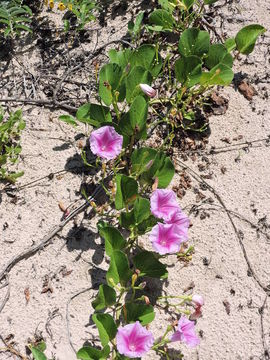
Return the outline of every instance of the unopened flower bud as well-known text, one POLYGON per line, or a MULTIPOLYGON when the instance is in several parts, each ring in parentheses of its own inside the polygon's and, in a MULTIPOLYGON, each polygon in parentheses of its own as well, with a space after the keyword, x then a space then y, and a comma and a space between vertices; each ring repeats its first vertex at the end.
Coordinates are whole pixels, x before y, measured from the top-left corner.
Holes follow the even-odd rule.
POLYGON ((137 281, 138 276, 136 273, 132 275, 132 286, 134 287, 136 281, 137 281))
POLYGON ((148 96, 151 97, 151 98, 156 96, 156 90, 152 88, 152 87, 147 84, 140 84, 140 87, 143 92, 148 96))
POLYGON ((96 203, 94 201, 90 201, 90 205, 94 208, 96 208, 96 203))
POLYGON ((142 282, 139 286, 139 287, 141 290, 145 288, 146 284, 146 282, 142 282))
POLYGON ((147 305, 151 304, 150 303, 150 299, 146 296, 144 296, 144 300, 147 305))

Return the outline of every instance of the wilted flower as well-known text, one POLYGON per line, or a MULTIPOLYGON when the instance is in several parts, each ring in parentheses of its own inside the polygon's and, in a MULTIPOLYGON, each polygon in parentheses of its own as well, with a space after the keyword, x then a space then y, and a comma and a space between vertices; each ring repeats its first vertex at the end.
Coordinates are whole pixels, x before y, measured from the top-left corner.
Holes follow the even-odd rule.
POLYGON ((92 132, 90 138, 90 143, 91 151, 95 154, 103 158, 108 160, 113 159, 118 156, 121 152, 123 140, 123 136, 118 134, 112 126, 104 126, 92 132))
POLYGON ((143 356, 153 346, 154 340, 152 333, 142 326, 139 321, 134 322, 136 323, 126 325, 123 327, 118 327, 118 331, 116 336, 117 348, 120 354, 124 355, 130 358, 137 358, 143 356))
POLYGON ((178 230, 178 226, 173 224, 165 224, 159 223, 153 227, 149 235, 149 238, 155 251, 162 255, 170 253, 177 253, 180 249, 180 244, 186 239, 182 235, 178 230))
POLYGON ((202 296, 196 294, 192 296, 192 300, 191 301, 195 309, 194 313, 191 314, 190 317, 191 320, 195 320, 201 317, 202 315, 202 311, 201 309, 204 304, 204 300, 202 296))
POLYGON ((204 305, 204 300, 202 296, 200 295, 199 295, 196 294, 192 296, 192 304, 193 302, 196 307, 200 307, 204 305))
POLYGON ((160 189, 156 189, 151 196, 150 200, 151 206, 151 211, 153 215, 166 221, 167 222, 171 220, 173 216, 180 208, 177 202, 176 196, 174 192, 172 190, 160 189))
POLYGON ((147 84, 140 84, 140 87, 143 92, 148 96, 151 97, 151 98, 156 96, 156 90, 152 88, 152 87, 147 84))
POLYGON ((185 215, 179 207, 179 210, 174 213, 170 219, 166 222, 170 224, 174 224, 178 225, 179 230, 186 239, 187 241, 188 237, 188 230, 190 223, 190 221, 186 214, 185 215))
POLYGON ((172 342, 181 341, 185 342, 189 347, 193 347, 197 346, 200 342, 199 338, 198 337, 195 332, 195 325, 193 321, 188 320, 185 316, 181 316, 181 317, 178 323, 178 327, 176 332, 172 335, 171 340, 172 342))

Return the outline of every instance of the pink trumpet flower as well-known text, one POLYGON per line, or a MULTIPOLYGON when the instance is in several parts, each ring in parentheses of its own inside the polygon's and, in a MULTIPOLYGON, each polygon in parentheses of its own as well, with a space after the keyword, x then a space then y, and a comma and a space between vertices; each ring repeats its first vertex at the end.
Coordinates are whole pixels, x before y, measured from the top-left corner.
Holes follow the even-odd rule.
POLYGON ((92 132, 90 138, 90 146, 92 153, 104 159, 109 160, 116 158, 121 152, 123 140, 123 136, 118 134, 112 126, 104 126, 92 132))
POLYGON ((195 323, 192 321, 188 320, 185 316, 181 316, 181 317, 178 323, 178 328, 176 332, 172 335, 171 340, 172 342, 181 341, 186 343, 189 347, 193 347, 197 346, 200 342, 199 338, 198 337, 195 332, 195 323))
POLYGON ((141 89, 144 93, 145 94, 150 97, 151 97, 151 98, 156 96, 156 90, 152 88, 152 87, 147 84, 140 84, 140 87, 141 89))
POLYGON ((152 214, 159 218, 160 218, 168 222, 172 219, 176 212, 180 210, 180 208, 177 202, 176 196, 174 192, 171 190, 162 189, 158 189, 153 192, 150 199, 151 209, 152 214))
POLYGON ((181 243, 185 241, 185 239, 179 231, 177 225, 173 224, 165 224, 159 223, 153 227, 149 235, 149 238, 155 251, 162 255, 170 253, 175 253, 179 252, 181 243))
POLYGON ((188 237, 188 230, 190 223, 190 221, 188 217, 180 209, 174 213, 170 219, 170 220, 167 221, 168 224, 174 224, 178 225, 178 228, 179 230, 185 238, 187 241, 188 237))
POLYGON ((130 358, 139 358, 149 351, 153 345, 154 339, 152 333, 142 326, 139 321, 134 322, 136 323, 126 325, 123 327, 118 327, 118 331, 116 336, 117 348, 120 354, 126 356, 130 358))

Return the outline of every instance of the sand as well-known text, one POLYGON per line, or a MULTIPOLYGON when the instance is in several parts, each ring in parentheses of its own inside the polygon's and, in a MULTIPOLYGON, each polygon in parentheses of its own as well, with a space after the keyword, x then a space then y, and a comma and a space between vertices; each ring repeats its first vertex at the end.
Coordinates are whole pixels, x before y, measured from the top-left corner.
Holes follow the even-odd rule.
MULTIPOLYGON (((201 338, 200 346, 192 350, 183 345, 175 345, 176 350, 181 349, 187 359, 216 360, 226 360, 269 359, 270 339, 270 307, 266 289, 270 287, 270 226, 269 219, 270 197, 270 156, 269 147, 270 123, 268 94, 270 89, 269 82, 269 32, 259 40, 254 53, 248 57, 240 56, 234 67, 238 79, 245 78, 255 87, 257 93, 249 102, 233 85, 219 92, 230 101, 226 114, 210 117, 211 133, 205 154, 209 164, 205 171, 199 172, 199 165, 206 162, 200 154, 195 160, 184 161, 188 173, 192 178, 192 187, 179 203, 190 215, 193 226, 190 230, 190 244, 194 244, 195 250, 192 260, 187 266, 175 259, 169 260, 175 265, 169 269, 169 282, 162 284, 156 282, 156 294, 162 289, 172 294, 180 294, 194 281, 193 292, 203 295, 205 302, 203 313, 196 326, 201 338), (203 201, 197 202, 195 193, 198 188, 206 197, 203 201), (202 185, 202 178, 197 177, 211 173, 213 178, 204 180, 208 185, 202 185), (213 145, 217 153, 208 154, 213 145)), ((46 341, 48 358, 74 360, 76 356, 69 342, 68 328, 70 332, 70 339, 75 349, 79 349, 85 341, 91 342, 97 333, 90 319, 92 311, 91 301, 108 265, 103 258, 104 248, 97 234, 96 220, 80 214, 75 221, 83 228, 77 232, 74 222, 67 224, 48 246, 33 256, 18 263, 9 273, 10 297, 0 316, 0 334, 4 338, 13 333, 17 349, 24 355, 26 344, 36 336, 42 335, 46 341), (93 288, 70 300, 73 295, 88 287, 93 288), (51 290, 42 293, 46 280, 51 290)), ((79 164, 80 141, 86 142, 84 138, 76 140, 75 136, 86 129, 74 129, 56 119, 66 111, 54 111, 41 107, 25 105, 23 109, 26 126, 22 139, 23 150, 19 168, 25 171, 25 175, 19 179, 17 186, 22 186, 36 179, 45 178, 16 192, 15 199, 3 193, 0 201, 0 242, 1 248, 0 271, 11 258, 33 244, 37 243, 59 223, 63 215, 59 207, 60 201, 65 207, 77 200, 82 202, 79 192, 81 181, 89 181, 83 171, 74 174, 69 168, 79 164), (48 174, 66 170, 49 179, 48 174)), ((220 17, 216 21, 217 28, 222 20, 222 28, 227 37, 233 35, 242 27, 251 23, 259 23, 270 29, 269 0, 242 0, 232 2, 219 8, 220 17)), ((124 34, 128 16, 116 14, 115 19, 109 21, 107 28, 99 30, 99 44, 94 46, 94 32, 88 51, 124 34)), ((39 51, 35 50, 19 57, 25 68, 34 72, 41 61, 39 51)), ((171 315, 157 311, 155 320, 150 327, 156 336, 161 336, 171 315)), ((23 74, 23 68, 14 62, 13 66, 19 74, 23 74)), ((0 290, 0 302, 4 299, 7 287, 0 290)), ((172 186, 179 186, 179 175, 175 175, 172 186)), ((154 353, 150 353, 144 359, 158 359, 154 353)), ((1 353, 0 360, 10 359, 9 355, 1 353)), ((79 96, 84 97, 87 91, 83 90, 79 96)), ((81 74, 81 79, 87 79, 87 74, 81 74)), ((177 350, 173 358, 178 359, 177 350)))

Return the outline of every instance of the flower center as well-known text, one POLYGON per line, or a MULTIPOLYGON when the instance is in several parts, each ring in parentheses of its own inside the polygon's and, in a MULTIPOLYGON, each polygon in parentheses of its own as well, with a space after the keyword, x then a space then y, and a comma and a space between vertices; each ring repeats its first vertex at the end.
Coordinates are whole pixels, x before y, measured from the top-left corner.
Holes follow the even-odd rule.
POLYGON ((166 246, 167 244, 166 239, 161 239, 160 243, 162 246, 166 246))
POLYGON ((130 351, 135 351, 136 350, 136 346, 134 344, 130 344, 129 347, 130 351))
POLYGON ((102 151, 106 150, 106 146, 104 145, 102 145, 101 148, 102 151))

